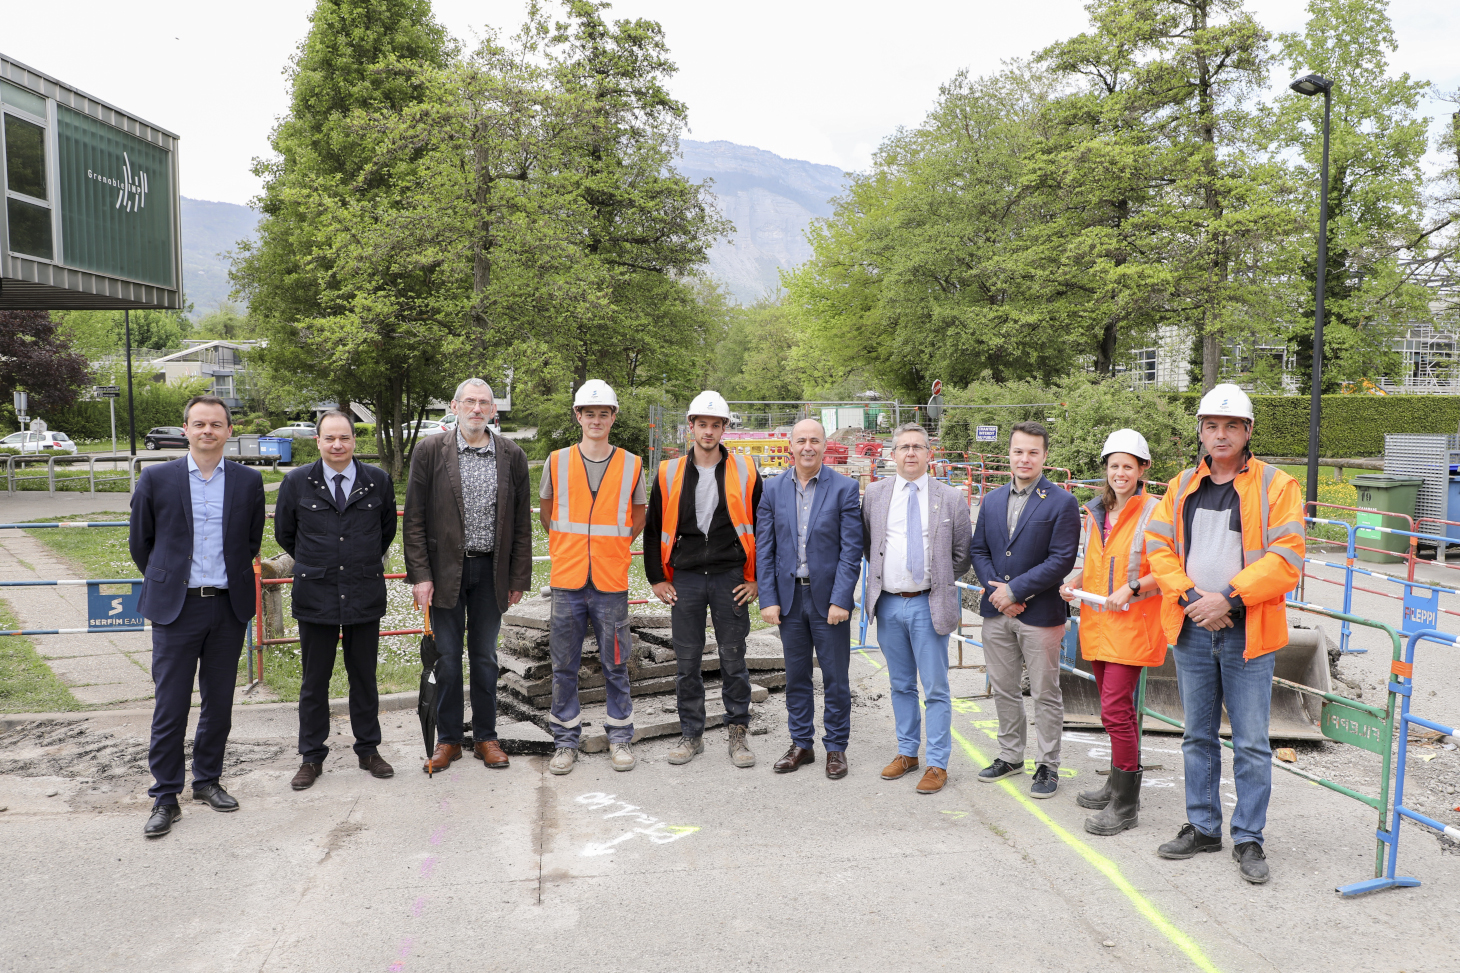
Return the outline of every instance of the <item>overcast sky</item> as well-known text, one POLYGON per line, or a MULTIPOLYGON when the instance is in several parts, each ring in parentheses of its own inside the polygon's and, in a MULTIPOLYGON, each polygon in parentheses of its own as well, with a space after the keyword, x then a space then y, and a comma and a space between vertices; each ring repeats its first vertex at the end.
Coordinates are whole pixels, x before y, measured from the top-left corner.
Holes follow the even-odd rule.
MULTIPOLYGON (((855 170, 866 166, 876 145, 899 125, 916 125, 931 106, 940 84, 964 67, 979 75, 1085 28, 1087 21, 1079 0, 1045 0, 1037 4, 992 0, 916 0, 895 4, 844 0, 618 0, 610 16, 653 18, 662 23, 680 70, 671 87, 689 106, 692 139, 738 141, 786 156, 855 170)), ((286 63, 308 27, 309 0, 253 0, 245 4, 216 4, 185 0, 138 0, 119 6, 112 0, 67 0, 63 6, 7 3, 0 52, 181 135, 182 194, 197 198, 246 203, 260 188, 248 168, 253 157, 267 154, 269 129, 287 106, 286 63)), ((1460 4, 1439 0, 1391 0, 1391 11, 1400 44, 1391 66, 1450 91, 1460 88, 1460 61, 1452 55, 1460 35, 1460 4)), ((435 0, 437 17, 468 45, 487 23, 510 33, 522 17, 522 0, 435 0)), ((1306 14, 1300 0, 1249 0, 1248 6, 1271 31, 1300 31, 1306 14)), ((1455 107, 1433 100, 1424 111, 1447 120, 1455 107)))

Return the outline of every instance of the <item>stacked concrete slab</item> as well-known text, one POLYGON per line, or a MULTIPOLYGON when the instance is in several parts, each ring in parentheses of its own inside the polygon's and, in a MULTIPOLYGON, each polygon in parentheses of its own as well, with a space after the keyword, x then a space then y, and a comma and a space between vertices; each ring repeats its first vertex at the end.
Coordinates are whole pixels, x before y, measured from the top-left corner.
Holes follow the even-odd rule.
MULTIPOLYGON (((549 644, 550 598, 527 598, 504 615, 498 651, 500 669, 498 707, 505 714, 550 731, 547 717, 551 705, 552 667, 549 644)), ((670 630, 670 614, 667 606, 631 606, 630 627, 632 638, 628 662, 631 692, 635 699, 635 739, 678 734, 680 729, 675 706, 676 661, 670 630)), ((584 721, 582 748, 590 753, 607 747, 603 729, 605 684, 596 641, 590 633, 584 644, 578 682, 584 721)), ((785 663, 779 639, 771 632, 752 633, 747 642, 747 665, 750 670, 753 701, 765 700, 769 690, 785 686, 785 663)), ((708 632, 701 667, 705 677, 707 728, 724 723, 725 709, 720 697, 719 656, 712 632, 708 632)))

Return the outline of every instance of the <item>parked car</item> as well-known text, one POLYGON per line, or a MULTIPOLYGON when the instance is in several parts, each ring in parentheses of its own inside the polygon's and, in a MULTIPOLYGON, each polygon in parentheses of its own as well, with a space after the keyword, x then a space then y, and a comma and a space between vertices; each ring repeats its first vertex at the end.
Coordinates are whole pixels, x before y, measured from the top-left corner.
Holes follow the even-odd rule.
POLYGON ((65 433, 52 431, 44 432, 35 432, 21 431, 13 434, 0 441, 0 445, 16 448, 22 453, 49 453, 62 452, 75 455, 77 448, 65 433))
POLYGON ((317 424, 313 422, 303 421, 295 421, 286 424, 288 428, 293 428, 307 431, 310 436, 317 436, 317 424))
MULTIPOLYGON (((441 421, 443 427, 443 431, 455 431, 456 425, 458 418, 454 413, 447 413, 441 421)), ((495 416, 488 426, 493 433, 501 435, 501 429, 499 419, 495 416)))
POLYGON ((291 425, 277 428, 267 433, 267 437, 282 438, 291 438, 312 439, 317 437, 316 428, 311 425, 307 427, 291 425))
POLYGON ((155 427, 149 430, 144 437, 145 448, 149 450, 156 450, 162 448, 188 448, 188 444, 182 427, 170 426, 168 427, 155 427))

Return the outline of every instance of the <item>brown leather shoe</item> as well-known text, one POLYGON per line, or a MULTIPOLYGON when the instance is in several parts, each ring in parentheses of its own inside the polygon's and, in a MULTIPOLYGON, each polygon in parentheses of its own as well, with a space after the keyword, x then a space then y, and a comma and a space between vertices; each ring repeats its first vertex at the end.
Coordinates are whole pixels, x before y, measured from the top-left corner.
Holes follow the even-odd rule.
POLYGON ((919 762, 917 758, 899 754, 882 770, 881 777, 885 780, 895 780, 918 768, 919 762))
POLYGON ((312 786, 322 773, 322 764, 313 762, 303 762, 291 781, 291 788, 296 791, 307 789, 312 786))
POLYGON ((947 781, 947 770, 929 766, 915 790, 920 794, 933 794, 941 790, 947 781))
POLYGON ((461 758, 463 752, 460 744, 454 744, 438 743, 432 757, 423 766, 423 771, 430 773, 439 772, 448 769, 451 763, 461 758))
POLYGON ((825 768, 827 777, 834 780, 843 778, 847 775, 849 768, 845 753, 841 751, 827 751, 825 768))
POLYGON ((473 752, 477 759, 482 760, 487 768, 496 769, 501 769, 509 767, 509 759, 497 740, 477 742, 473 746, 473 752))
POLYGON ((786 773, 793 772, 803 765, 813 764, 816 758, 814 748, 803 748, 793 744, 782 757, 772 766, 776 773, 786 773))
POLYGON ((380 756, 378 752, 373 752, 369 754, 360 756, 358 761, 360 769, 369 771, 373 777, 380 779, 392 778, 394 773, 392 766, 380 756))

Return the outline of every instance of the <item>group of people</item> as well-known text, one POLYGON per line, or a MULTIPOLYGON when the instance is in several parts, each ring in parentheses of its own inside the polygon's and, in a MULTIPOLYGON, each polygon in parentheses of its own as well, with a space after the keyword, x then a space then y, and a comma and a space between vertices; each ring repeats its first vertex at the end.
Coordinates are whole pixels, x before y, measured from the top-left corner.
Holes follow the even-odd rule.
MULTIPOLYGON (((689 451, 659 464, 647 496, 642 460, 609 442, 619 403, 607 383, 590 379, 574 395, 580 442, 549 455, 536 496, 550 551, 553 774, 572 772, 583 726, 579 687, 584 637, 592 627, 604 681, 610 765, 621 772, 635 767, 628 590, 633 541, 645 533, 644 569, 656 598, 670 606, 680 735, 667 757, 680 766, 704 752, 706 623, 714 627, 730 762, 741 769, 756 765, 748 740, 751 686, 745 655, 752 600, 784 646, 789 747, 773 766, 781 774, 815 763, 815 671, 820 671, 824 773, 837 780, 849 774, 851 617, 865 561, 866 605, 891 684, 898 748, 880 776, 899 780, 922 767, 917 793, 936 794, 947 784, 952 735, 947 642, 962 618, 961 578, 976 578, 985 666, 998 717, 998 755, 976 778, 989 783, 1025 774, 1027 717, 1021 683, 1027 671, 1035 729, 1030 796, 1049 799, 1058 791, 1063 716, 1059 656, 1071 602, 1081 600, 1079 645, 1097 680, 1112 757, 1104 786, 1078 794, 1091 833, 1110 835, 1137 826, 1142 776, 1134 694, 1143 667, 1160 665, 1172 646, 1185 714, 1186 824, 1157 853, 1179 859, 1222 848, 1220 723, 1224 705, 1232 727, 1237 802, 1231 818, 1234 857, 1247 881, 1267 881, 1262 834, 1272 784, 1267 732, 1274 652, 1288 641, 1284 597, 1296 584, 1304 550, 1301 501, 1295 480, 1250 454, 1252 403, 1236 386, 1217 386, 1197 410, 1204 457, 1156 498, 1144 490, 1152 454, 1139 431, 1117 429, 1104 444, 1104 487, 1085 507, 1043 475, 1050 437, 1039 422, 1018 422, 1010 436, 1010 481, 982 498, 975 524, 965 494, 929 474, 934 454, 925 429, 909 423, 892 431, 894 474, 866 487, 825 464, 826 432, 814 418, 797 422, 788 439, 793 466, 770 479, 721 442, 731 416, 724 397, 706 390, 689 405, 689 451)), ((193 798, 223 812, 238 809, 220 781, 244 629, 254 612, 253 566, 267 518, 259 473, 221 458, 232 422, 223 401, 202 395, 184 410, 189 456, 145 470, 132 502, 130 550, 143 576, 141 612, 152 621, 156 702, 149 755, 155 803, 143 834, 162 837, 180 816, 184 739, 194 679, 202 698, 193 758, 193 798)), ((510 766, 496 733, 497 643, 503 615, 532 586, 531 481, 523 450, 489 428, 497 407, 486 381, 461 382, 450 403, 456 429, 416 444, 401 524, 407 578, 436 635, 439 741, 423 770, 442 771, 464 755, 464 682, 470 681, 472 751, 488 769, 510 766)), ((340 650, 350 685, 349 710, 359 768, 384 779, 395 771, 382 756, 375 669, 386 598, 385 557, 398 529, 394 486, 388 473, 354 458, 355 426, 344 412, 326 412, 318 423, 319 460, 289 472, 277 494, 274 537, 294 559, 292 605, 301 638, 298 791, 316 783, 328 753, 330 677, 340 650)))

